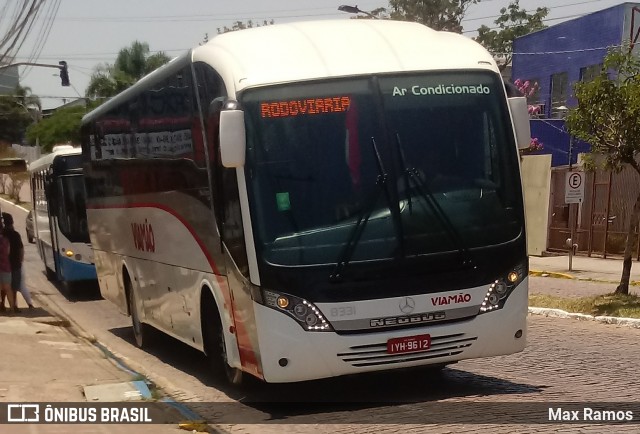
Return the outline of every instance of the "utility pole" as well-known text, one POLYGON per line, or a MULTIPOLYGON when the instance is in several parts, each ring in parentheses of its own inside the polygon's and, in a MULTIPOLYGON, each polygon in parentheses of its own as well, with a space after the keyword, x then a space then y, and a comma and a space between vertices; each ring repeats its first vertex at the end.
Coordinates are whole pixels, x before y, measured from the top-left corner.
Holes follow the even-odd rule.
MULTIPOLYGON (((573 213, 574 204, 570 202, 569 207, 569 219, 570 231, 569 254, 568 271, 572 271, 572 263, 574 246, 575 228, 575 220, 577 220, 577 217, 574 218, 574 211, 573 213)), ((573 137, 571 134, 569 137, 569 148, 568 152, 569 160, 568 170, 570 174, 572 171, 572 159, 573 141, 573 137)))

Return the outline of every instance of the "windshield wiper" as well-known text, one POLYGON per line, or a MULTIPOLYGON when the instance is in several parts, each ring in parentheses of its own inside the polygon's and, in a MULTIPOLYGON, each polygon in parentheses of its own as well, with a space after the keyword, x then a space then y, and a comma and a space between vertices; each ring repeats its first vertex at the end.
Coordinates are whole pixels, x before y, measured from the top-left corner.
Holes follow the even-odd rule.
POLYGON ((423 199, 431 209, 462 258, 463 266, 471 266, 475 267, 471 252, 446 213, 442 208, 427 185, 421 178, 418 170, 407 165, 403 148, 399 133, 396 131, 395 139, 402 165, 409 212, 412 213, 412 203, 410 187, 411 181, 413 181, 415 188, 423 199))
POLYGON ((376 188, 371 194, 361 210, 360 215, 336 263, 335 269, 329 277, 331 282, 338 282, 342 280, 342 273, 350 261, 357 246, 367 223, 382 193, 384 193, 386 198, 388 208, 393 217, 394 213, 391 207, 391 199, 387 187, 388 175, 385 169, 374 137, 371 137, 371 144, 373 148, 376 159, 376 163, 378 174, 376 181, 376 188))

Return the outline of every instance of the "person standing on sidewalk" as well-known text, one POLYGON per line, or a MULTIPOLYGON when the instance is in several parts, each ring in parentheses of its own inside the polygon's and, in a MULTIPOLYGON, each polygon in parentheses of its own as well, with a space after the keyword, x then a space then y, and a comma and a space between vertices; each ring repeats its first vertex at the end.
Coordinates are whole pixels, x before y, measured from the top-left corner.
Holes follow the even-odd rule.
MULTIPOLYGON (((5 228, 3 234, 9 241, 10 246, 9 259, 11 270, 11 288, 13 291, 14 301, 18 292, 20 292, 22 285, 22 266, 24 258, 24 246, 20 235, 14 228, 14 221, 12 215, 8 213, 2 213, 2 216, 5 228)), ((18 311, 16 302, 14 306, 14 312, 18 311)))
MULTIPOLYGON (((22 295, 29 308, 29 309, 33 309, 34 307, 31 295, 29 290, 26 285, 25 272, 24 267, 21 267, 21 279, 20 292, 22 295)), ((17 293, 16 295, 16 304, 17 302, 17 293)))
POLYGON ((8 300, 10 311, 17 311, 16 295, 11 286, 12 278, 11 267, 9 258, 10 252, 10 243, 8 238, 4 236, 4 234, 2 222, 0 222, 0 290, 1 294, 0 301, 0 312, 4 312, 6 310, 5 303, 5 298, 9 299, 8 300))

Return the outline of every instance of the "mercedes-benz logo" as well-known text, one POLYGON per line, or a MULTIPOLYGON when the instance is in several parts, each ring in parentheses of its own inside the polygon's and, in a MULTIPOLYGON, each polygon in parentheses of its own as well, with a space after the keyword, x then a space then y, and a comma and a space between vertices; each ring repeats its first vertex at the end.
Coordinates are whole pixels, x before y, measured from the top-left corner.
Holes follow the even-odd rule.
POLYGON ((399 304, 399 308, 401 312, 405 314, 409 314, 412 313, 415 307, 415 300, 411 297, 406 297, 400 301, 399 304))

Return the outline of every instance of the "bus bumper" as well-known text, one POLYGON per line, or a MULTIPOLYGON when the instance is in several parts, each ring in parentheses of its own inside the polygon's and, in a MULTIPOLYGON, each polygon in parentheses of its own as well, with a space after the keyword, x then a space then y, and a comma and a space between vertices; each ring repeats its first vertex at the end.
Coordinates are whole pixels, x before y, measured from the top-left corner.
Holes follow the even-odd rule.
POLYGON ((60 263, 61 280, 69 282, 89 280, 97 280, 96 266, 92 264, 81 262, 63 255, 58 255, 59 265, 60 263))
POLYGON ((291 318, 264 305, 255 304, 256 319, 260 345, 260 357, 265 381, 276 383, 301 381, 376 371, 448 363, 469 359, 511 354, 525 350, 527 334, 528 277, 511 294, 502 309, 482 314, 470 319, 446 324, 432 325, 389 331, 338 335, 334 332, 307 332, 291 318), (425 352, 402 354, 387 354, 386 349, 388 339, 419 335, 428 334, 440 343, 439 350, 434 347, 425 352), (360 354, 364 350, 360 346, 366 346, 367 356, 360 354))

